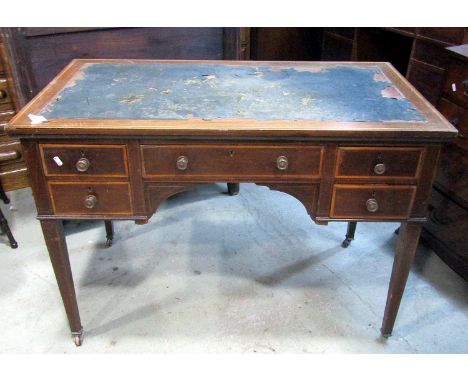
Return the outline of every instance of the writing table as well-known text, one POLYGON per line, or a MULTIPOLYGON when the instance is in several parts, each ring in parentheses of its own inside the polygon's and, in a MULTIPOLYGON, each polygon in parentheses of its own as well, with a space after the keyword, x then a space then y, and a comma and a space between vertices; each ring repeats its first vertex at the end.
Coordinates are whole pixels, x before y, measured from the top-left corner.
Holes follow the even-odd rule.
POLYGON ((441 145, 456 136, 455 130, 389 63, 185 61, 121 60, 74 60, 8 124, 7 132, 21 140, 41 225, 75 343, 81 345, 82 329, 62 223, 65 219, 127 219, 143 224, 153 215, 161 203, 171 195, 201 184, 216 182, 253 182, 290 194, 299 200, 315 223, 326 224, 331 221, 402 221, 381 330, 384 337, 391 334, 427 210, 428 202, 441 145))

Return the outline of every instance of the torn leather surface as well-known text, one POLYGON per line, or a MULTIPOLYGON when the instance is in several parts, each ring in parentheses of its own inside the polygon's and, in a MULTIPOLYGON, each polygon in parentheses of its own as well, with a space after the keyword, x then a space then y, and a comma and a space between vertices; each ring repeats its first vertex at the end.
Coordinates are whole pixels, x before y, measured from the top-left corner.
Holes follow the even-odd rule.
POLYGON ((425 119, 412 103, 402 95, 377 66, 356 66, 338 65, 315 70, 313 65, 309 70, 286 67, 279 68, 267 65, 251 66, 243 65, 179 63, 175 64, 130 62, 126 63, 99 63, 87 65, 58 96, 55 101, 44 107, 42 114, 46 119, 141 119, 176 120, 199 119, 207 120, 220 119, 340 121, 365 121, 369 122, 392 121, 425 121, 425 119))

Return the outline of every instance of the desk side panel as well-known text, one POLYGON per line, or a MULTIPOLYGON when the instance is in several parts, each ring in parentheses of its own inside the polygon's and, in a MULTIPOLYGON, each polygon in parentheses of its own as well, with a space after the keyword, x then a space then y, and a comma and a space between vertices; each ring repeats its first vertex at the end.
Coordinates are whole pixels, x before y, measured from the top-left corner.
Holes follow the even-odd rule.
POLYGON ((29 180, 33 193, 38 214, 39 215, 50 215, 53 213, 48 191, 46 179, 43 170, 38 141, 21 141, 23 148, 24 156, 26 160, 26 164, 28 169, 28 174, 29 180))

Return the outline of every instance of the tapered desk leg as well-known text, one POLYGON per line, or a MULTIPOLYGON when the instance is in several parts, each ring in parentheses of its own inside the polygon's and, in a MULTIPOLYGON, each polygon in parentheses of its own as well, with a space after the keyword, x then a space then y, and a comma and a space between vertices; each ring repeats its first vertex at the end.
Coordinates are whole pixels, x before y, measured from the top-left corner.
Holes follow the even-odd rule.
POLYGON ((77 346, 81 346, 83 332, 80 319, 74 286, 67 247, 63 230, 63 224, 61 220, 42 220, 41 224, 45 240, 58 285, 62 298, 74 341, 77 346))
POLYGON ((229 195, 237 195, 239 192, 239 183, 227 183, 228 191, 229 195))
POLYGON ((113 224, 112 220, 105 220, 104 223, 105 223, 106 237, 106 246, 111 248, 113 240, 114 237, 113 224))
POLYGON ((356 231, 357 222, 348 222, 347 231, 345 238, 341 245, 343 248, 347 248, 350 244, 352 240, 354 240, 355 231, 356 231))
POLYGON ((402 223, 400 230, 393 266, 389 287, 387 299, 381 331, 382 335, 386 337, 391 335, 399 307, 411 266, 413 262, 418 244, 420 236, 422 225, 413 223, 402 223))

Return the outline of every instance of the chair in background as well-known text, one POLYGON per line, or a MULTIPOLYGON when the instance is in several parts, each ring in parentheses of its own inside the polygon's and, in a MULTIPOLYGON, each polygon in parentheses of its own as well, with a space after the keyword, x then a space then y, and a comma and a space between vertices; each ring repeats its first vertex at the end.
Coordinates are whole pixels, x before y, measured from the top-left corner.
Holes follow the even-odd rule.
MULTIPOLYGON (((8 224, 8 222, 3 214, 2 210, 0 208, 0 228, 2 232, 6 234, 9 240, 10 246, 14 249, 18 247, 18 245, 15 239, 12 234, 8 224)), ((5 204, 9 204, 11 202, 10 201, 4 191, 0 181, 0 198, 5 204)))

